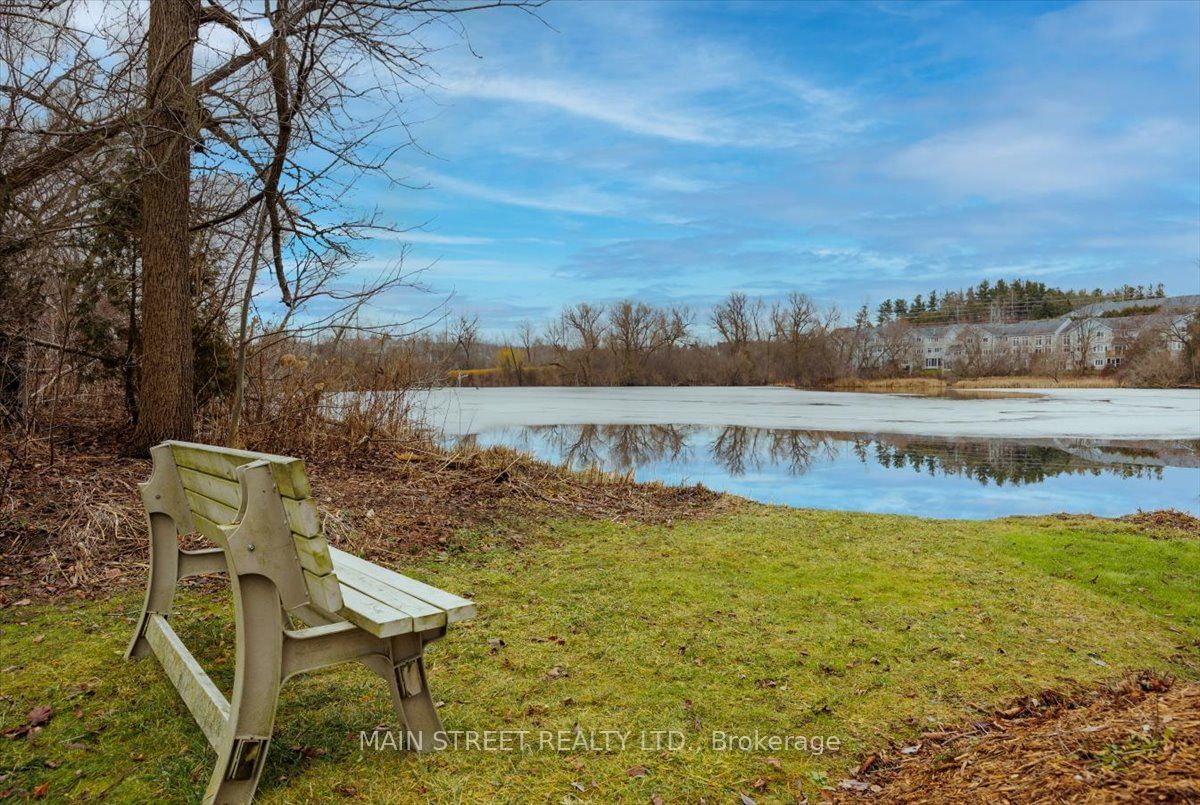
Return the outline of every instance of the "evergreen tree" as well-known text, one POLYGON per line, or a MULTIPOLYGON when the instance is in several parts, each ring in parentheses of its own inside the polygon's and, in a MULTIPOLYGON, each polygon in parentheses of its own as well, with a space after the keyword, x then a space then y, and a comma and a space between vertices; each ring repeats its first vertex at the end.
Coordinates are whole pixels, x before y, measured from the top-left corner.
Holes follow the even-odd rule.
POLYGON ((854 322, 857 329, 865 329, 870 327, 870 313, 867 305, 863 304, 856 314, 854 322))
POLYGON ((891 299, 886 299, 878 306, 877 323, 881 325, 892 321, 893 315, 893 305, 891 299))

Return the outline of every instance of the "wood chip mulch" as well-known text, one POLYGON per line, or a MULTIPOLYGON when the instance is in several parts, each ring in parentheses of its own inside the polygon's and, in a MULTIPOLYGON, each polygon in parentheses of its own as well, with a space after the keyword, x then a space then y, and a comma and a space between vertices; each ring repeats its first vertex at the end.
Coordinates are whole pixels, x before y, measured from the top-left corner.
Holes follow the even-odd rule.
POLYGON ((1053 692, 1015 701, 983 720, 952 729, 923 733, 916 742, 865 757, 853 776, 840 781, 830 799, 843 804, 868 800, 907 803, 1064 803, 1127 802, 1200 803, 1200 683, 1179 681, 1144 672, 1091 692, 1069 695, 1053 692))

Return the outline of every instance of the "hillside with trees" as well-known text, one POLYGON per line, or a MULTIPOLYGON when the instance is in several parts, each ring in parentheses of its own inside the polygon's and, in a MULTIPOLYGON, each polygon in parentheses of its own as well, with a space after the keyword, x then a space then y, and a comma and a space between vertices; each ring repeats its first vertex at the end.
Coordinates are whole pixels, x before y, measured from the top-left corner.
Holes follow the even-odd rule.
POLYGON ((1125 301, 1163 298, 1166 292, 1162 283, 1135 286, 1127 284, 1109 291, 1099 289, 1061 289, 1041 282, 1017 278, 1010 280, 999 279, 993 283, 986 279, 975 286, 964 289, 931 290, 928 294, 917 294, 910 299, 900 298, 886 299, 877 306, 875 317, 876 324, 903 321, 915 324, 982 322, 1011 322, 1059 317, 1081 306, 1103 301, 1125 301))

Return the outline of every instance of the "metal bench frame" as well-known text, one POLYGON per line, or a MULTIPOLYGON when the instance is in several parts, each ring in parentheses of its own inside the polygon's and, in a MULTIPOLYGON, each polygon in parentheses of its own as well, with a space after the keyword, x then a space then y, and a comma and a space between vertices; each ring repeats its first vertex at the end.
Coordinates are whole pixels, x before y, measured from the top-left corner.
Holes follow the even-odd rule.
POLYGON ((154 654, 217 754, 217 761, 204 797, 206 803, 243 803, 252 800, 269 748, 281 684, 294 675, 349 661, 359 661, 382 677, 390 689, 394 709, 403 725, 407 748, 424 752, 435 748, 445 733, 427 684, 423 653, 426 644, 445 635, 447 625, 386 637, 376 636, 361 626, 312 606, 306 579, 299 562, 284 507, 269 460, 255 460, 236 468, 242 506, 234 523, 220 526, 222 547, 192 551, 180 549, 178 536, 196 531, 189 502, 168 442, 151 450, 155 465, 150 479, 139 486, 149 519, 150 543, 149 579, 144 605, 126 659, 154 654), (169 623, 178 582, 186 577, 227 572, 232 590, 236 628, 236 660, 231 700, 225 699, 169 623), (289 614, 308 624, 307 628, 291 629, 289 614))

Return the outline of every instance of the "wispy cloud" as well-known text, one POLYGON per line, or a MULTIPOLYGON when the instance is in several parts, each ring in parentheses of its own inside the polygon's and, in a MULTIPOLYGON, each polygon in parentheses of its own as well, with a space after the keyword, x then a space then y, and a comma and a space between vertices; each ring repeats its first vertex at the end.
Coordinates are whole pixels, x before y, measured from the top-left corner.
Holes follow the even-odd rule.
POLYGON ((1166 119, 1140 121, 1117 130, 1096 130, 1064 123, 1061 116, 991 123, 942 133, 899 151, 890 165, 896 176, 918 179, 958 194, 1006 198, 1032 196, 1055 193, 1094 192, 1117 189, 1132 182, 1154 181, 1170 170, 1164 155, 1195 147, 1196 132, 1178 121, 1166 119))
POLYGON ((569 301, 643 295, 650 301, 709 300, 736 288, 770 295, 800 289, 851 309, 863 301, 969 283, 1012 271, 1088 287, 1163 280, 1171 291, 1197 292, 1200 234, 1200 4, 1123 2, 1036 4, 750 4, 614 2, 549 4, 543 11, 553 31, 522 15, 481 15, 472 30, 471 50, 443 65, 436 106, 416 133, 437 161, 406 154, 406 173, 428 183, 427 192, 385 199, 385 208, 437 223, 406 239, 442 259, 430 276, 465 305, 548 307, 569 301))
POLYGON ((374 236, 381 239, 417 244, 450 245, 482 245, 494 243, 494 238, 477 236, 451 235, 441 234, 418 229, 409 229, 398 231, 382 233, 374 236))
POLYGON ((626 214, 629 205, 626 199, 592 187, 578 186, 566 190, 554 189, 536 193, 515 191, 441 174, 426 172, 425 176, 433 188, 458 195, 495 203, 544 211, 572 213, 599 216, 617 216, 626 214))
POLYGON ((689 143, 714 145, 726 142, 725 138, 713 130, 711 121, 680 113, 646 108, 635 95, 617 92, 617 88, 591 89, 549 80, 526 77, 482 77, 471 80, 456 81, 448 86, 452 92, 465 96, 547 106, 573 115, 607 124, 632 133, 689 143))

